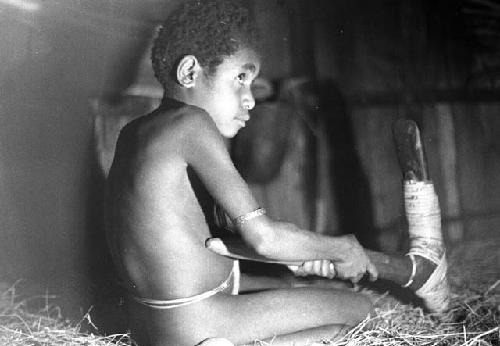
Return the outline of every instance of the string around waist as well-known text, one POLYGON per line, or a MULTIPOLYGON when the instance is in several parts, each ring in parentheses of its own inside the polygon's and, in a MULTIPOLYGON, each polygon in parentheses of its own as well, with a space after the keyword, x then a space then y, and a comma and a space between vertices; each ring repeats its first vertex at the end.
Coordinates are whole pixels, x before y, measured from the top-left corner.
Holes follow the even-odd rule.
POLYGON ((216 294, 225 290, 229 287, 230 282, 232 278, 234 279, 233 284, 233 288, 231 294, 236 295, 238 294, 239 286, 239 279, 240 275, 239 268, 239 264, 238 260, 233 262, 233 267, 227 278, 220 285, 213 289, 194 296, 169 300, 161 300, 146 298, 138 297, 132 294, 131 296, 135 301, 143 305, 156 309, 170 309, 188 305, 204 300, 216 294))

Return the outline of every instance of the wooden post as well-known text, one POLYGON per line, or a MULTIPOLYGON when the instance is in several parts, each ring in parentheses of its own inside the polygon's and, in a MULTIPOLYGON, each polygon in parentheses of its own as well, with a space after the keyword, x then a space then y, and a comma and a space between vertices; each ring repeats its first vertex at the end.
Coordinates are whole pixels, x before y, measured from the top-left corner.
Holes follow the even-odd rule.
POLYGON ((441 202, 443 210, 443 214, 448 220, 444 225, 444 233, 451 242, 456 242, 461 241, 464 237, 464 225, 461 219, 462 210, 458 183, 457 170, 457 158, 455 138, 455 131, 452 110, 450 104, 438 103, 436 106, 437 114, 436 118, 437 122, 437 132, 439 151, 439 159, 441 167, 442 181, 443 186, 441 198, 441 202))

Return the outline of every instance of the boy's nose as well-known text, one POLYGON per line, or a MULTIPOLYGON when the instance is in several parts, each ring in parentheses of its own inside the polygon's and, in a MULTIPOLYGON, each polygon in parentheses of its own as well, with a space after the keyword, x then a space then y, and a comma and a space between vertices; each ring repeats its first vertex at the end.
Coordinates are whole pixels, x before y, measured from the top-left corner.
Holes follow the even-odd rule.
POLYGON ((242 104, 244 109, 249 110, 253 109, 255 106, 255 100, 252 93, 250 91, 243 96, 242 104))

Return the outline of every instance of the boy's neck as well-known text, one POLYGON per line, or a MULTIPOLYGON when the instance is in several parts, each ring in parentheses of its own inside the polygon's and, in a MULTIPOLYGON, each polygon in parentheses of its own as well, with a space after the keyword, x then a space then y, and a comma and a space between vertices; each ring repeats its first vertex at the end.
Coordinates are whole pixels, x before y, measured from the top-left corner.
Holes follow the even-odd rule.
POLYGON ((165 90, 163 95, 162 104, 167 101, 170 100, 175 100, 175 101, 187 104, 192 104, 192 102, 190 102, 190 98, 189 91, 184 89, 177 86, 173 87, 165 90))
POLYGON ((164 94, 162 100, 161 99, 161 104, 164 104, 174 102, 179 102, 186 103, 181 99, 180 98, 173 96, 175 95, 170 95, 164 94))

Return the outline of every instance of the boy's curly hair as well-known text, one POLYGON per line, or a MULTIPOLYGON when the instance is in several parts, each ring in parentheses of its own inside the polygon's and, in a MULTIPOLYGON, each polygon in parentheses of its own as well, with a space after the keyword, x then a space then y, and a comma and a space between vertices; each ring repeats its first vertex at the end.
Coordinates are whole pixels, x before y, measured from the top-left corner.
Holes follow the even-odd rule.
POLYGON ((233 54, 239 49, 244 47, 258 50, 258 35, 254 20, 249 11, 240 1, 228 0, 192 0, 182 4, 169 15, 159 30, 152 49, 152 63, 155 76, 164 87, 176 80, 176 70, 178 62, 186 55, 192 54, 197 58, 201 66, 206 67, 209 75, 213 74, 224 58, 233 54))

